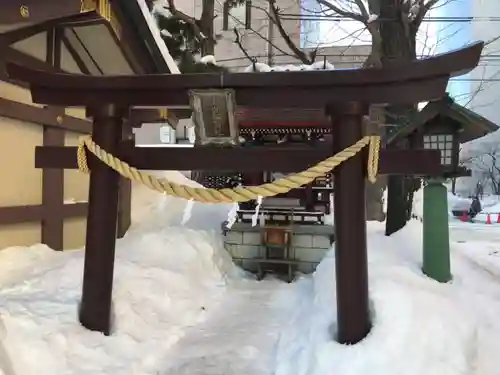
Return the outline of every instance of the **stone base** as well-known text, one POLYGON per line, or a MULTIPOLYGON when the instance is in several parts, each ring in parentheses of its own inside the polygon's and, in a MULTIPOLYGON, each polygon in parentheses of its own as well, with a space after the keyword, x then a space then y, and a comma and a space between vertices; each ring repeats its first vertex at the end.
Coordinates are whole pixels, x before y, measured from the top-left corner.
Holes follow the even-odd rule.
MULTIPOLYGON (((334 229, 332 225, 296 225, 288 226, 293 232, 289 258, 278 261, 284 265, 292 265, 293 270, 303 273, 312 273, 331 247, 334 240, 334 229)), ((259 226, 252 227, 251 223, 235 223, 230 229, 226 227, 226 221, 222 225, 224 246, 236 263, 246 270, 256 273, 259 269, 259 264, 264 264, 265 252, 265 248, 261 242, 263 228, 259 226)))

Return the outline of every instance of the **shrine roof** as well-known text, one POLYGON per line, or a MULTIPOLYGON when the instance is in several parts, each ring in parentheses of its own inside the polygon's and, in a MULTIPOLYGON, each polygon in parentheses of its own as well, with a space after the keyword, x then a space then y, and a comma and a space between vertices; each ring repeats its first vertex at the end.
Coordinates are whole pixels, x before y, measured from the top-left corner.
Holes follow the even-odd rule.
POLYGON ((88 0, 26 0, 21 3, 16 0, 2 0, 0 16, 0 43, 9 46, 7 60, 12 56, 26 55, 34 61, 28 66, 39 66, 40 62, 45 63, 49 45, 46 41, 48 36, 57 27, 60 37, 63 41, 60 54, 64 57, 61 62, 61 69, 66 72, 96 75, 119 75, 157 73, 168 73, 177 68, 164 44, 145 0, 126 0, 114 1, 104 0, 99 2, 88 0))

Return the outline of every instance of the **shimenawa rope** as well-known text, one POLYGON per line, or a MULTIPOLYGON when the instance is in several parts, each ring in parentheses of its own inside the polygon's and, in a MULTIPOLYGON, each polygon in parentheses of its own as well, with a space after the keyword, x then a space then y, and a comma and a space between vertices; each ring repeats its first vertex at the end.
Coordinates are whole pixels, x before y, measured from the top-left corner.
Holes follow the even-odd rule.
POLYGON ((275 181, 258 186, 254 186, 218 189, 206 188, 196 188, 167 181, 163 179, 159 179, 150 174, 133 167, 107 152, 94 142, 90 136, 84 136, 80 140, 77 152, 78 169, 84 173, 90 173, 87 161, 86 149, 93 154, 101 161, 124 177, 144 185, 159 192, 172 196, 205 203, 222 203, 243 202, 256 199, 260 197, 269 197, 284 193, 308 184, 331 171, 343 162, 358 154, 365 146, 369 145, 369 152, 367 169, 368 173, 368 179, 371 183, 375 183, 377 178, 380 147, 380 137, 372 135, 364 137, 352 145, 300 173, 289 175, 275 181))

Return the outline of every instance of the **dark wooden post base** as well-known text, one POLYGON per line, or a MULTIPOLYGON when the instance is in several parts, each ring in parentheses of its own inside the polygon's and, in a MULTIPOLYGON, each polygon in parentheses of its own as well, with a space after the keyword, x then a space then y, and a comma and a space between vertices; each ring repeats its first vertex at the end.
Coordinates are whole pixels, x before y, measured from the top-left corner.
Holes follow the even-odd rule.
MULTIPOLYGON (((79 315, 79 320, 85 328, 109 335, 111 330, 112 294, 118 206, 119 182, 119 175, 103 163, 99 162, 92 165, 90 179, 86 239, 83 287, 79 315)), ((105 105, 88 112, 93 118, 93 140, 108 152, 115 153, 121 139, 123 111, 112 105, 105 105)))
MULTIPOLYGON (((371 326, 369 311, 366 227, 365 198, 365 183, 366 153, 360 153, 342 164, 334 170, 334 197, 336 276, 337 320, 337 341, 343 344, 354 344, 362 340, 369 333, 371 326)), ((333 103, 327 107, 327 114, 332 118, 332 133, 334 153, 339 151, 353 144, 362 138, 363 134, 362 123, 363 117, 368 111, 368 106, 355 102, 347 103, 333 103)))

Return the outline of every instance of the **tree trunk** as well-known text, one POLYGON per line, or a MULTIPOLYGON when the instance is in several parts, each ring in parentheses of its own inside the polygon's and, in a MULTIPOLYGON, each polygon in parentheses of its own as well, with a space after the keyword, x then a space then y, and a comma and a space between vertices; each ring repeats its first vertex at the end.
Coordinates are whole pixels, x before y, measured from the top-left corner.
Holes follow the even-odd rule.
MULTIPOLYGON (((381 39, 381 61, 383 66, 390 65, 396 63, 404 63, 416 59, 416 31, 404 14, 403 15, 400 8, 401 0, 380 0, 380 14, 379 18, 382 20, 379 27, 381 39)), ((400 176, 389 176, 388 181, 386 235, 390 235, 404 227, 411 214, 413 191, 408 191, 408 185, 412 186, 411 181, 405 181, 408 177, 400 176)), ((402 106, 390 106, 386 108, 386 117, 387 123, 399 126, 404 126, 407 116, 415 107, 416 103, 402 106)), ((388 145, 389 148, 400 148, 404 146, 400 143, 396 144, 388 145)), ((393 127, 389 128, 394 131, 393 127)))
POLYGON ((216 42, 214 32, 215 5, 215 0, 203 0, 203 9, 202 14, 200 20, 200 28, 206 38, 202 44, 202 48, 201 52, 202 56, 209 55, 215 55, 215 48, 216 42))

